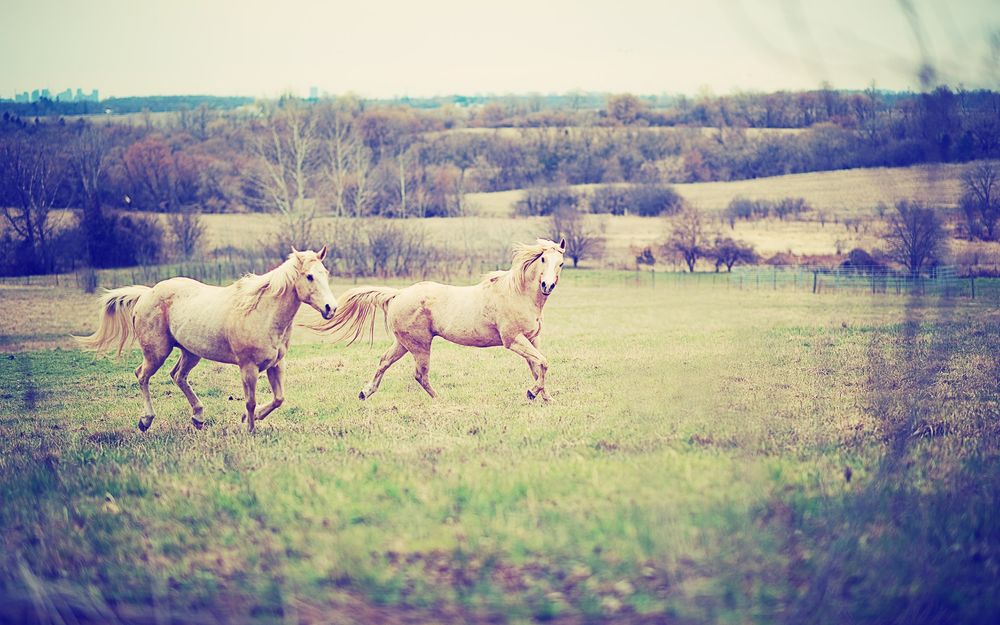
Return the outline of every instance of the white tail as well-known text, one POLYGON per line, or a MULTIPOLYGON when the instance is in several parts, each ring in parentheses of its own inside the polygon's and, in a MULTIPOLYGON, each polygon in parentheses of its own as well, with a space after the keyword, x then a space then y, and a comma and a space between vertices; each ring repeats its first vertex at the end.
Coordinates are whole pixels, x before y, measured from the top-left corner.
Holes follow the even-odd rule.
POLYGON ((82 347, 101 351, 106 350, 117 343, 117 352, 119 356, 123 350, 134 338, 134 318, 132 312, 139 299, 144 295, 153 291, 150 287, 139 285, 135 285, 106 291, 100 299, 101 313, 98 330, 93 334, 85 337, 75 337, 77 341, 82 347))
POLYGON ((313 330, 337 334, 339 340, 349 339, 348 345, 354 342, 367 330, 367 334, 373 338, 376 308, 381 308, 384 315, 389 303, 399 293, 398 289, 383 287, 361 286, 349 290, 340 297, 337 312, 330 320, 322 321, 309 325, 313 330))

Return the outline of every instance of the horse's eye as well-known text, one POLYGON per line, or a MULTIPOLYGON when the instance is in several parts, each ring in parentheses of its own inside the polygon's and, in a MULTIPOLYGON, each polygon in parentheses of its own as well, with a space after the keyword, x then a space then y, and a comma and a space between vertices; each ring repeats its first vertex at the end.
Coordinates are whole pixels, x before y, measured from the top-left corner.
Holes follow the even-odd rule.
POLYGON ((541 262, 544 263, 545 263, 545 259, 543 258, 541 258, 541 262))
POLYGON ((312 274, 308 274, 307 276, 307 280, 311 282, 315 279, 314 278, 312 274))

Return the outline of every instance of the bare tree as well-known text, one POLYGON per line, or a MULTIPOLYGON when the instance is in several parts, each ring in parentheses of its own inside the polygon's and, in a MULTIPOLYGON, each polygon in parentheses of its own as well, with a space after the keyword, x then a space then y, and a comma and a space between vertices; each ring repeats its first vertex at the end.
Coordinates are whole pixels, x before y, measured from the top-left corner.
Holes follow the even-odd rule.
POLYGON ((555 241, 565 238, 566 244, 565 255, 572 259, 574 269, 580 260, 591 259, 598 260, 604 256, 605 240, 603 223, 598 227, 588 225, 584 216, 574 208, 565 208, 554 212, 550 215, 550 238, 555 241))
POLYGON ((325 145, 326 149, 325 171, 333 190, 335 211, 337 216, 343 216, 348 212, 345 199, 351 165, 351 155, 355 148, 356 137, 352 131, 348 115, 340 110, 334 110, 331 114, 331 118, 326 127, 325 145))
POLYGON ((690 272, 693 272, 698 259, 705 255, 706 251, 701 214, 696 208, 689 206, 682 211, 675 220, 669 237, 664 247, 666 252, 678 255, 683 259, 690 272))
POLYGON ((978 237, 987 240, 996 240, 998 236, 998 223, 1000 223, 1000 170, 996 164, 991 162, 983 162, 971 166, 963 175, 964 193, 960 199, 959 204, 966 218, 970 237, 978 237))
POLYGON ((606 109, 606 113, 608 117, 624 125, 635 123, 643 112, 645 107, 641 100, 637 97, 627 93, 610 96, 607 101, 606 109))
POLYGON ((311 244, 316 208, 313 199, 308 197, 310 176, 314 173, 318 138, 315 115, 293 99, 286 99, 280 105, 265 107, 263 119, 251 134, 250 148, 262 167, 250 175, 250 186, 255 192, 255 198, 262 208, 275 212, 279 218, 279 237, 287 244, 304 247, 311 244))
POLYGON ((918 276, 924 266, 928 266, 940 259, 946 248, 947 233, 938 212, 915 201, 902 200, 896 204, 894 213, 889 215, 887 221, 887 229, 883 237, 887 247, 889 257, 904 266, 912 276, 918 276))
POLYGON ((407 215, 407 174, 408 147, 401 142, 398 146, 397 158, 399 181, 400 211, 400 215, 405 218, 407 215))
POLYGON ((30 265, 22 268, 29 272, 50 269, 51 257, 49 242, 56 226, 49 217, 65 179, 65 169, 59 156, 55 151, 39 142, 30 142, 14 136, 0 141, 0 208, 9 227, 22 241, 27 257, 25 261, 30 265))
POLYGON ((354 216, 359 217, 367 214, 373 193, 371 182, 371 176, 373 167, 371 150, 361 141, 355 139, 352 149, 349 154, 353 178, 353 198, 352 207, 354 216))
POLYGON ((72 171, 83 197, 82 214, 82 224, 86 241, 88 258, 92 266, 97 265, 101 252, 100 247, 105 227, 101 198, 102 188, 105 182, 111 144, 106 131, 89 124, 81 128, 75 140, 70 144, 69 161, 72 171))
POLYGON ((181 258, 188 260, 196 255, 204 237, 205 229, 204 223, 199 215, 188 209, 182 209, 181 211, 169 214, 167 218, 169 228, 173 238, 175 250, 181 258))
POLYGON ((753 264, 757 262, 758 256, 752 245, 726 237, 717 236, 712 246, 706 250, 706 256, 715 261, 715 268, 718 273, 723 264, 730 273, 733 266, 740 263, 753 264))

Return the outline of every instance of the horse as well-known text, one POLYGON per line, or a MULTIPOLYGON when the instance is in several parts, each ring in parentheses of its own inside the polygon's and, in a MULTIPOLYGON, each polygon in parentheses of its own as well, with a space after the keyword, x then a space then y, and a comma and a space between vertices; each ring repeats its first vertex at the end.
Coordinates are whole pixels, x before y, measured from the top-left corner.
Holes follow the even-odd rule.
POLYGON ((369 398, 376 392, 387 369, 409 352, 415 361, 415 380, 434 399, 437 395, 428 380, 431 342, 436 336, 463 346, 482 347, 503 346, 526 360, 534 380, 534 386, 526 391, 529 401, 539 396, 547 402, 552 400, 544 385, 549 363, 538 348, 544 306, 557 284, 562 266, 566 243, 540 239, 533 245, 517 244, 513 245, 511 269, 487 274, 479 284, 468 286, 454 286, 431 282, 421 282, 403 289, 362 285, 342 293, 340 308, 331 319, 307 324, 315 331, 329 333, 351 344, 366 332, 373 341, 376 309, 382 310, 386 327, 394 336, 394 344, 382 356, 373 378, 358 394, 360 401, 369 398))
POLYGON ((137 339, 143 354, 143 362, 134 370, 145 401, 145 415, 138 420, 139 431, 146 432, 155 417, 149 390, 149 381, 176 346, 182 354, 169 375, 187 398, 192 410, 192 423, 199 431, 203 426, 203 406, 187 380, 188 373, 203 359, 240 366, 246 401, 244 420, 250 433, 255 431, 255 421, 262 420, 284 402, 282 379, 293 319, 303 302, 310 305, 326 319, 332 319, 338 305, 329 288, 329 275, 323 263, 327 250, 325 245, 319 252, 294 250, 279 267, 263 275, 248 274, 227 287, 212 286, 184 277, 167 279, 151 287, 136 285, 106 291, 101 297, 99 327, 93 335, 75 338, 85 348, 103 351, 116 345, 119 357, 126 345, 137 339), (266 371, 273 394, 272 402, 256 412, 256 385, 261 371, 266 371))

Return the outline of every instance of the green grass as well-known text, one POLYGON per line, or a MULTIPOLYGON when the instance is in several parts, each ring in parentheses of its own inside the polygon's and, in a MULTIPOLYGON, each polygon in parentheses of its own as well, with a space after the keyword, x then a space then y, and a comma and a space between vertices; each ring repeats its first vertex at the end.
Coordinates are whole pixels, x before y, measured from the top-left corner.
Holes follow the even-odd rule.
MULTIPOLYGON (((150 384, 159 417, 144 435, 134 427, 142 404, 132 373, 138 352, 118 361, 66 349, 0 355, 0 592, 23 600, 32 584, 69 603, 94 592, 121 614, 206 614, 229 622, 316 621, 333 606, 346 622, 417 620, 445 622, 615 619, 690 622, 982 622, 999 614, 1000 540, 999 388, 1000 310, 981 302, 690 288, 591 284, 582 279, 561 284, 546 310, 542 349, 550 361, 551 406, 527 402, 528 367, 510 352, 434 344, 430 378, 441 398, 432 402, 414 382, 409 356, 388 372, 377 395, 362 403, 355 398, 389 342, 343 347, 298 331, 288 358, 287 403, 248 437, 240 424, 241 392, 236 368, 203 362, 191 377, 206 406, 207 429, 191 429, 185 400, 166 375, 173 357, 150 384)), ((67 328, 80 325, 67 311, 67 328)))

